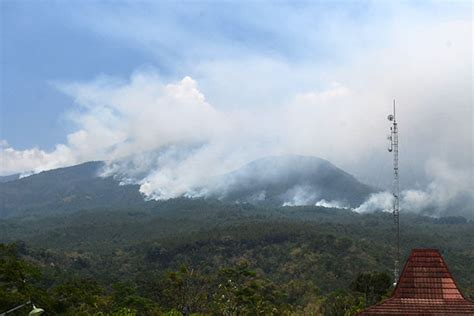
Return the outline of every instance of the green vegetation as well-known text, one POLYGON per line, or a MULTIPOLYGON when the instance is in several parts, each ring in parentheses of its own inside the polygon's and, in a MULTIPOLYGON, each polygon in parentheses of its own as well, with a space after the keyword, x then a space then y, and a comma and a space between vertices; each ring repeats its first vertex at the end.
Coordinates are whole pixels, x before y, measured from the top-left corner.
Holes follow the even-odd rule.
MULTIPOLYGON (((0 306, 0 312, 25 302, 30 298, 50 314, 89 315, 179 315, 183 314, 244 315, 350 315, 381 300, 391 292, 392 217, 385 213, 359 215, 347 210, 307 207, 264 208, 246 204, 232 205, 213 200, 176 199, 165 202, 148 203, 146 208, 88 210, 59 215, 34 215, 0 220, 0 306)), ((402 214, 402 242, 406 259, 411 248, 440 248, 461 289, 472 298, 474 286, 474 223, 457 218, 439 219, 402 214)))
MULTIPOLYGON (((327 161, 314 157, 287 155, 286 156, 268 157, 254 161, 233 172, 211 179, 206 191, 211 195, 229 203, 244 202, 265 206, 277 207, 291 201, 297 195, 306 192, 319 192, 310 199, 305 200, 305 204, 315 204, 322 196, 327 200, 341 201, 348 205, 359 206, 374 189, 358 181, 351 175, 338 168, 327 161)), ((16 180, 14 176, 0 178, 0 218, 24 216, 37 213, 46 214, 63 214, 87 209, 148 208, 155 203, 145 201, 139 190, 139 185, 120 185, 120 174, 106 178, 99 177, 104 167, 104 162, 89 162, 78 165, 46 171, 16 180)))

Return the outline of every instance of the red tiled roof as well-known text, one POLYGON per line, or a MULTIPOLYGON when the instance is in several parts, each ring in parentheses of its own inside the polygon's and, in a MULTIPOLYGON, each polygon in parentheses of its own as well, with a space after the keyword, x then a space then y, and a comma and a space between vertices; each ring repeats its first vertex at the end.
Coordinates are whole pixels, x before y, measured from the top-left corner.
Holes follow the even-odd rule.
POLYGON ((403 270, 396 288, 392 297, 380 304, 370 307, 358 315, 474 315, 474 303, 465 299, 456 284, 443 258, 438 250, 434 249, 414 249, 411 254, 403 270))

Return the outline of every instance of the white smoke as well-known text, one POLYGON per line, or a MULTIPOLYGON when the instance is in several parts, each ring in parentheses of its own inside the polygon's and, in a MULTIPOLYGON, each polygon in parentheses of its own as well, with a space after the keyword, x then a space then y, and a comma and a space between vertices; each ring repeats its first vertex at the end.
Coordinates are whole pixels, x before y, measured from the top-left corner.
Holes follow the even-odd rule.
POLYGON ((282 206, 298 206, 309 205, 315 202, 311 202, 313 201, 319 196, 310 188, 303 186, 297 186, 288 192, 292 197, 290 201, 284 202, 282 206))
MULTIPOLYGON (((382 45, 369 45, 340 64, 325 66, 308 62, 293 62, 269 56, 245 56, 241 59, 205 61, 189 67, 189 75, 179 79, 163 79, 153 70, 136 72, 127 80, 102 76, 92 82, 56 84, 60 89, 75 100, 76 108, 68 115, 76 127, 64 144, 58 144, 52 152, 37 148, 18 150, 3 142, 0 148, 0 174, 46 170, 92 160, 105 160, 108 166, 104 175, 116 175, 124 183, 138 183, 143 194, 152 199, 165 199, 182 195, 199 196, 206 193, 192 191, 216 176, 236 169, 257 157, 287 153, 318 156, 326 159, 373 185, 387 187, 391 177, 385 175, 383 184, 375 167, 381 161, 389 161, 384 135, 388 128, 386 118, 393 96, 398 99, 402 167, 409 160, 419 176, 420 188, 409 182, 417 190, 405 190, 402 195, 402 207, 408 210, 441 214, 448 208, 460 207, 458 201, 471 201, 473 192, 472 181, 472 20, 456 19, 426 21, 415 17, 393 25, 379 35, 382 45)), ((390 208, 390 194, 380 193, 372 196, 356 210, 362 212, 390 208)), ((301 205, 314 198, 311 194, 295 191, 294 197, 287 205, 301 205)), ((402 172, 402 180, 409 177, 402 172)))
POLYGON ((319 206, 327 208, 332 208, 347 209, 349 208, 348 205, 342 202, 334 200, 328 201, 327 201, 324 199, 322 199, 315 204, 315 206, 319 206))
POLYGON ((367 200, 357 208, 354 209, 354 211, 360 213, 364 213, 378 211, 390 211, 393 207, 393 195, 388 192, 380 192, 378 193, 371 194, 367 200))
POLYGON ((431 181, 424 190, 407 190, 403 192, 402 197, 401 207, 408 211, 418 212, 435 216, 458 215, 463 215, 471 218, 474 212, 473 181, 473 176, 472 172, 460 169, 454 168, 445 162, 438 160, 430 160, 426 166, 426 172, 432 177, 431 181))
POLYGON ((51 152, 44 151, 38 148, 34 148, 23 150, 17 150, 11 147, 6 140, 0 140, 0 175, 7 174, 21 173, 23 177, 39 172, 43 170, 47 170, 63 166, 74 164, 78 161, 68 146, 60 144, 56 146, 55 150, 51 152))
MULTIPOLYGON (((427 163, 426 172, 431 177, 431 181, 424 190, 413 190, 415 189, 402 190, 400 197, 400 208, 402 212, 411 212, 425 214, 433 216, 463 215, 471 218, 474 210, 474 202, 472 192, 473 179, 471 174, 458 169, 454 169, 444 162, 437 160, 432 160, 427 163)), ((378 211, 391 211, 393 208, 393 195, 388 192, 379 192, 371 195, 364 203, 353 210, 360 213, 378 211)))

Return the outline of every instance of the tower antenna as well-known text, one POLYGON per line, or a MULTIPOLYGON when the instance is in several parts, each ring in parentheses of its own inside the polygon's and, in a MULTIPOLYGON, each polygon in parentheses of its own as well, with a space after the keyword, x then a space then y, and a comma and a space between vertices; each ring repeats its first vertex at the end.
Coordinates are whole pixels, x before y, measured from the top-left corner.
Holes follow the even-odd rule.
POLYGON ((400 190, 399 187, 399 166, 398 133, 398 125, 396 119, 395 99, 393 102, 393 114, 389 114, 387 118, 392 122, 392 126, 390 128, 390 134, 388 137, 390 143, 388 151, 393 153, 393 176, 394 174, 392 190, 393 196, 393 215, 395 227, 395 241, 396 245, 395 249, 394 276, 394 284, 395 286, 398 282, 400 270, 399 266, 400 264, 400 242, 399 205, 400 190))

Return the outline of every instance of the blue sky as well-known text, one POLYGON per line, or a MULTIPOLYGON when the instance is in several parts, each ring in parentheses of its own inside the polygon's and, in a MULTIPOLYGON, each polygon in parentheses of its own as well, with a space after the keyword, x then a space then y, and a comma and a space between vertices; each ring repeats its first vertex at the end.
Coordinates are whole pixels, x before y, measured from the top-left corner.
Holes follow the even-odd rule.
POLYGON ((195 64, 210 60, 231 60, 249 56, 270 56, 292 63, 304 63, 308 61, 324 64, 341 63, 348 56, 336 39, 325 33, 328 20, 335 17, 345 21, 340 31, 349 33, 339 40, 348 41, 353 37, 360 41, 357 45, 381 45, 372 41, 363 29, 385 24, 381 20, 390 16, 389 7, 379 6, 369 2, 320 2, 314 3, 294 2, 215 2, 211 1, 141 2, 74 1, 67 4, 61 1, 2 1, 1 19, 2 75, 1 111, 2 121, 0 138, 8 141, 10 145, 18 149, 24 149, 36 146, 50 150, 58 143, 63 142, 71 127, 63 115, 73 107, 72 100, 59 91, 51 82, 91 80, 102 74, 125 78, 138 68, 153 67, 163 76, 177 78, 193 74, 195 64))
POLYGON ((91 79, 102 73, 121 76, 127 75, 136 67, 142 64, 150 63, 154 61, 142 51, 114 40, 109 40, 71 20, 73 16, 74 6, 66 6, 58 2, 44 1, 2 1, 2 72, 1 114, 2 120, 1 139, 7 139, 10 144, 21 149, 37 146, 50 149, 57 143, 63 141, 69 128, 62 116, 72 106, 72 100, 56 89, 50 82, 57 80, 84 80, 91 79))

